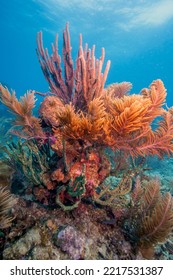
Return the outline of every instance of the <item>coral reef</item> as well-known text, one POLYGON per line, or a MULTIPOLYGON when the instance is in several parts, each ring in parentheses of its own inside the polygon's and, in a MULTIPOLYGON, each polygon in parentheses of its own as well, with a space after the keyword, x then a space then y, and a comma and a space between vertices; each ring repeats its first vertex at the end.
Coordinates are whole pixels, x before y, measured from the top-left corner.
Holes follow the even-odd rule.
POLYGON ((95 208, 91 205, 87 206, 83 206, 83 209, 77 209, 67 213, 61 209, 46 209, 35 203, 31 202, 29 209, 26 200, 19 198, 12 210, 16 213, 16 217, 12 226, 9 230, 8 237, 3 253, 3 259, 37 259, 41 260, 52 259, 86 259, 90 260, 99 259, 142 259, 140 252, 136 253, 133 249, 129 241, 126 241, 119 227, 114 224, 107 225, 105 221, 109 219, 107 212, 103 209, 95 208))
POLYGON ((171 234, 173 227, 173 202, 171 192, 164 192, 158 179, 153 177, 146 164, 148 158, 156 156, 162 160, 165 156, 172 156, 173 150, 173 108, 168 108, 164 106, 166 99, 166 90, 163 83, 160 79, 154 80, 149 87, 142 89, 139 94, 131 94, 132 83, 127 82, 115 83, 105 87, 106 80, 110 66, 110 60, 105 64, 105 52, 104 48, 99 59, 95 59, 95 45, 90 49, 87 44, 83 47, 81 34, 78 53, 75 64, 72 59, 69 29, 67 24, 63 34, 63 66, 58 50, 58 36, 52 46, 52 54, 49 56, 48 50, 43 47, 42 33, 38 32, 37 43, 37 54, 44 75, 49 84, 50 92, 42 93, 35 91, 28 91, 20 100, 4 86, 0 84, 0 100, 15 115, 14 126, 9 131, 20 140, 13 139, 2 146, 3 154, 2 164, 10 169, 8 180, 11 191, 18 197, 19 205, 13 207, 10 196, 10 191, 1 190, 0 213, 2 217, 1 228, 9 227, 6 240, 1 255, 6 259, 93 259, 154 258, 154 250, 160 243, 164 244, 161 250, 171 250, 171 234), (44 97, 39 109, 39 116, 35 117, 32 112, 36 101, 36 93, 44 97), (10 227, 12 220, 6 216, 8 208, 13 208, 17 222, 10 227), (62 216, 61 220, 55 217, 58 213, 62 216), (31 213, 34 219, 28 218, 31 213), (23 216, 19 210, 22 209, 23 216))

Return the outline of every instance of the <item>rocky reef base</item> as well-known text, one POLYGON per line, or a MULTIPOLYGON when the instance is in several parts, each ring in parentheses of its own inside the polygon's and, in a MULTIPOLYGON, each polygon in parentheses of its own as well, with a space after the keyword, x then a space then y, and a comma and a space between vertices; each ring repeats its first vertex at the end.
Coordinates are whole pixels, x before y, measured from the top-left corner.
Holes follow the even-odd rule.
MULTIPOLYGON (((47 209, 34 202, 27 201, 21 198, 16 197, 17 202, 14 206, 12 210, 15 216, 11 227, 2 231, 0 237, 0 249, 1 259, 10 260, 78 260, 82 259, 87 260, 97 260, 102 259, 111 260, 144 259, 140 251, 135 248, 126 238, 122 230, 118 225, 115 219, 112 218, 110 208, 99 208, 92 205, 84 204, 71 212, 65 212, 60 209, 47 209)), ((153 259, 172 259, 173 255, 172 248, 166 248, 164 244, 156 248, 153 259)))

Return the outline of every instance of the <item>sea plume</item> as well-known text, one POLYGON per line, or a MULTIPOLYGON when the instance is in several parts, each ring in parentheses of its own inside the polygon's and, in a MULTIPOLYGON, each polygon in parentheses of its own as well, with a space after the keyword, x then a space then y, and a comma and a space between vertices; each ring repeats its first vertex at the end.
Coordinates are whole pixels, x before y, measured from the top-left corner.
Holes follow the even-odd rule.
MULTIPOLYGON (((39 117, 35 117, 31 114, 35 104, 35 95, 38 91, 29 91, 19 101, 14 92, 10 93, 8 89, 0 85, 0 100, 16 115, 15 126, 11 131, 20 137, 25 139, 19 146, 19 158, 23 158, 24 152, 20 146, 30 147, 28 153, 32 155, 36 166, 31 166, 32 174, 37 174, 37 161, 41 163, 41 154, 48 155, 48 167, 45 173, 43 167, 43 188, 50 190, 55 188, 59 182, 58 175, 66 183, 72 182, 70 190, 63 190, 58 198, 60 202, 70 201, 69 196, 73 193, 71 187, 75 187, 73 183, 76 177, 84 176, 86 180, 84 186, 82 181, 82 188, 83 192, 79 198, 88 196, 101 204, 114 205, 114 195, 121 197, 132 193, 134 177, 142 173, 141 166, 133 166, 130 160, 151 155, 156 155, 161 158, 165 155, 173 155, 173 110, 164 107, 166 100, 166 90, 163 83, 160 79, 154 80, 148 88, 144 88, 139 94, 129 93, 133 85, 129 82, 115 83, 106 87, 106 81, 110 66, 110 61, 105 62, 105 49, 102 49, 100 58, 95 58, 95 45, 90 49, 87 44, 83 46, 81 34, 79 40, 79 47, 75 64, 72 58, 69 28, 67 24, 63 33, 63 40, 62 59, 59 55, 58 36, 56 36, 55 42, 52 46, 52 55, 43 45, 43 40, 41 31, 37 36, 37 55, 44 75, 49 85, 50 90, 45 94, 39 109, 39 117), (120 166, 125 165, 125 173, 120 176, 122 180, 116 191, 112 192, 111 188, 104 186, 103 181, 108 174, 112 172, 110 158, 106 153, 107 149, 115 155, 114 161, 118 162, 117 153, 123 157, 118 164, 113 165, 117 167, 116 174, 120 170, 120 166), (100 184, 100 198, 97 192, 99 186, 96 184, 100 184), (38 149, 34 155, 34 145, 38 149), (94 160, 89 159, 92 154, 94 160), (68 196, 64 199, 64 193, 68 196), (62 174, 57 170, 61 170, 62 174)), ((21 163, 28 168, 28 161, 21 163)), ((40 182, 38 177, 34 184, 40 182)), ((24 174, 27 178, 27 170, 24 174)), ((8 147, 15 147, 14 144, 8 147)))
POLYGON ((40 120, 32 115, 32 109, 34 108, 35 104, 35 98, 34 91, 28 91, 24 96, 20 98, 20 101, 18 100, 14 91, 11 94, 8 89, 0 85, 0 99, 2 103, 10 109, 10 111, 16 115, 16 118, 14 123, 15 127, 22 127, 22 131, 18 130, 17 129, 13 130, 13 133, 23 138, 44 138, 44 134, 41 127, 40 120))
POLYGON ((161 157, 165 154, 171 154, 173 150, 172 137, 173 139, 173 123, 172 114, 164 109, 162 107, 165 101, 166 94, 166 90, 161 80, 154 80, 149 89, 142 90, 142 94, 135 94, 128 96, 124 96, 120 98, 112 98, 109 94, 105 96, 105 102, 109 117, 110 126, 109 133, 106 139, 107 143, 115 149, 123 150, 133 156, 143 156, 151 154, 156 154, 161 157), (159 115, 163 119, 158 123, 158 127, 154 130, 152 128, 152 123, 159 115))
POLYGON ((119 83, 115 83, 110 85, 105 89, 105 93, 109 95, 114 98, 120 98, 129 93, 132 87, 132 84, 129 82, 123 82, 119 83))
POLYGON ((151 216, 147 215, 142 218, 142 225, 137 232, 137 234, 140 238, 140 243, 142 247, 145 246, 149 246, 152 244, 156 244, 159 242, 164 242, 168 237, 173 227, 173 201, 170 193, 166 193, 165 195, 160 195, 159 199, 153 208, 153 210, 150 209, 151 215, 151 216))
POLYGON ((130 210, 125 220, 124 224, 131 240, 138 248, 143 254, 143 255, 148 257, 154 250, 154 246, 160 243, 164 243, 169 237, 172 231, 173 227, 173 198, 169 192, 162 194, 160 190, 160 183, 158 179, 152 179, 146 182, 141 182, 138 176, 136 182, 135 188, 131 195, 131 205, 130 210))
POLYGON ((9 216, 9 210, 14 206, 15 202, 15 200, 11 195, 9 190, 3 187, 0 187, 0 229, 6 228, 10 226, 13 219, 13 218, 9 216))

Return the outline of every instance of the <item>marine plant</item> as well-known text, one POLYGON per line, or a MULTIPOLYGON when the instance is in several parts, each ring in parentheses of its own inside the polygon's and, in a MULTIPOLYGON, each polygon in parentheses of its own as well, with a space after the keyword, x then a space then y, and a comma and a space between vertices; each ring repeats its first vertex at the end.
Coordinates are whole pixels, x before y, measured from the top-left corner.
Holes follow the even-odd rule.
POLYGON ((125 209, 137 209, 137 216, 128 218, 125 222, 126 213, 122 218, 127 227, 132 227, 134 235, 137 239, 136 243, 140 246, 165 240, 166 236, 170 233, 173 227, 172 214, 172 198, 169 193, 162 196, 154 180, 143 186, 144 203, 136 193, 140 183, 133 184, 142 173, 141 165, 135 166, 131 163, 137 158, 145 159, 149 155, 156 155, 161 158, 165 155, 171 156, 173 152, 173 108, 165 108, 166 90, 162 81, 158 79, 152 82, 149 88, 143 88, 139 94, 129 94, 132 87, 130 82, 115 83, 105 87, 106 80, 110 66, 110 60, 106 64, 104 72, 103 70, 105 51, 103 47, 100 59, 95 59, 95 46, 90 49, 87 44, 83 47, 81 34, 80 36, 79 49, 75 64, 72 59, 69 29, 67 24, 63 34, 63 66, 58 49, 58 35, 52 47, 52 55, 43 47, 42 33, 38 32, 37 43, 37 54, 44 75, 49 85, 50 91, 43 93, 36 91, 28 91, 19 101, 14 92, 10 93, 6 87, 0 85, 0 101, 9 108, 16 116, 12 133, 22 139, 18 144, 14 143, 5 148, 8 162, 13 157, 13 167, 17 166, 32 184, 33 194, 39 202, 47 195, 46 204, 52 203, 58 205, 64 210, 71 210, 79 206, 82 201, 88 201, 104 206, 108 205, 118 211, 125 209), (111 174, 111 155, 105 152, 108 147, 114 155, 115 161, 121 159, 121 164, 116 166, 116 174, 124 164, 124 172, 119 172, 119 184, 105 186, 104 181, 111 174), (36 100, 36 93, 44 97, 39 109, 39 117, 35 117, 32 113, 36 100), (143 219, 141 228, 134 227, 138 220, 143 219), (152 123, 158 119, 157 128, 153 129, 152 123), (162 210, 166 213, 162 218, 162 210))

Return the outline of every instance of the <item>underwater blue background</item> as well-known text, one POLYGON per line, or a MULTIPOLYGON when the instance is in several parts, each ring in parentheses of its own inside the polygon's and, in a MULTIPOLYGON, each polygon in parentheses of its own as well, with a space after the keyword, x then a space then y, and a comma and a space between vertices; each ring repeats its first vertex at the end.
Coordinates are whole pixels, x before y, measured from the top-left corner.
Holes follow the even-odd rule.
POLYGON ((153 80, 158 78, 162 79, 168 92, 167 101, 168 106, 173 106, 173 0, 134 0, 130 1, 116 0, 24 0, 1 0, 0 31, 1 36, 0 49, 0 82, 15 90, 18 96, 23 95, 28 89, 32 89, 43 92, 48 91, 48 85, 45 80, 38 61, 36 53, 36 36, 38 31, 42 30, 43 34, 44 46, 51 50, 51 44, 54 40, 56 32, 59 34, 59 49, 60 55, 62 50, 62 32, 67 21, 70 29, 73 59, 75 60, 79 43, 79 33, 83 33, 83 43, 88 43, 90 47, 94 44, 96 45, 96 57, 100 57, 101 53, 101 48, 104 47, 106 51, 105 61, 111 59, 111 66, 107 80, 107 84, 115 82, 129 81, 133 83, 133 87, 132 92, 137 93, 144 87, 148 87, 153 80))

